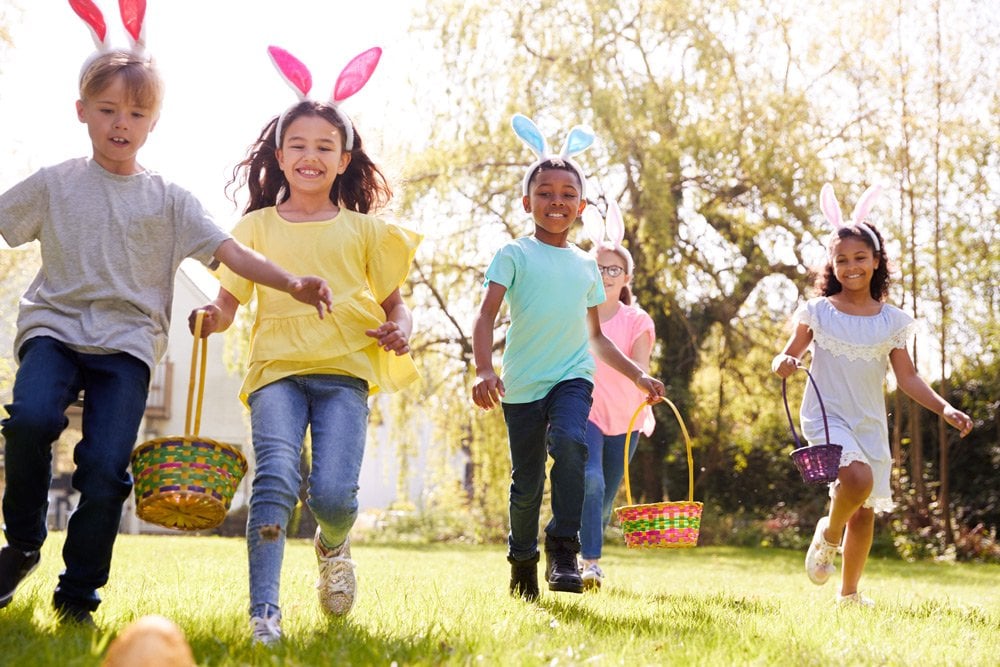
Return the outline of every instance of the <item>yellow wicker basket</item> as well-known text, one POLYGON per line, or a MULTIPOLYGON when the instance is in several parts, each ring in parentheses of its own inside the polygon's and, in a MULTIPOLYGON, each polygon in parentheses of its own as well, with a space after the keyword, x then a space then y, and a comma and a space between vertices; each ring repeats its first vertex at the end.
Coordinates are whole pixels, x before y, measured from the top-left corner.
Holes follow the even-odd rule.
POLYGON ((203 313, 199 312, 196 318, 187 404, 184 436, 168 436, 148 441, 140 445, 131 455, 137 515, 143 520, 172 529, 193 531, 214 528, 223 522, 236 490, 247 470, 247 462, 238 447, 199 436, 207 356, 207 340, 200 337, 203 313), (196 406, 192 428, 192 404, 196 406), (197 401, 193 400, 197 385, 197 401))
POLYGON ((641 403, 633 415, 627 431, 625 446, 625 484, 627 505, 615 509, 623 532, 627 548, 688 548, 697 546, 703 507, 703 503, 693 501, 693 460, 691 442, 685 423, 675 405, 665 397, 661 399, 669 405, 678 421, 686 446, 689 484, 687 501, 663 502, 633 506, 629 475, 629 459, 630 441, 636 421, 647 403, 641 403))

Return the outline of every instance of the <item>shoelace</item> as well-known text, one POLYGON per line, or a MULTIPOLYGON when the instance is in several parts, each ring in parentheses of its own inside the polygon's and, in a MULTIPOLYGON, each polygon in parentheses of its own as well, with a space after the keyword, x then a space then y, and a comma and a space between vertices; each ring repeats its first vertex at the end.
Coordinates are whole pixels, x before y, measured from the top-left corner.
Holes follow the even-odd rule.
POLYGON ((355 568, 355 562, 348 557, 342 556, 323 556, 320 560, 320 578, 317 588, 323 588, 332 593, 351 593, 348 583, 340 576, 355 568))
POLYGON ((280 617, 276 614, 252 618, 253 632, 253 638, 258 641, 266 644, 276 641, 281 638, 280 617))

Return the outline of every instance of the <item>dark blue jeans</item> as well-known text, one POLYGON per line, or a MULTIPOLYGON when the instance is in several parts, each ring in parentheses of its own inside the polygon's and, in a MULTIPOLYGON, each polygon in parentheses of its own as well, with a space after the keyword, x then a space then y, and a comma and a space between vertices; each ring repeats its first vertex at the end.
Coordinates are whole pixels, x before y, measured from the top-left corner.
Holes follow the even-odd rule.
POLYGON ((508 555, 516 560, 528 560, 538 552, 538 526, 546 472, 546 455, 554 459, 550 474, 552 518, 545 529, 546 535, 563 538, 578 538, 584 494, 584 472, 587 455, 585 431, 592 402, 592 383, 583 379, 571 379, 556 384, 544 398, 528 403, 502 405, 507 428, 512 462, 510 494, 510 531, 508 539, 508 555))
MULTIPOLYGON (((588 560, 601 559, 604 531, 609 522, 615 498, 624 476, 624 449, 626 434, 606 435, 592 422, 587 422, 587 440, 589 450, 585 473, 585 495, 580 533, 581 539, 581 557, 588 560)), ((632 433, 629 448, 629 461, 634 455, 638 442, 639 431, 632 433)))
POLYGON ((4 531, 9 544, 26 552, 39 549, 47 536, 46 518, 51 477, 52 445, 69 423, 64 412, 83 390, 82 438, 74 448, 75 471, 71 483, 80 494, 79 504, 70 517, 63 552, 65 566, 55 593, 55 602, 94 610, 101 602, 96 590, 106 584, 124 502, 133 486, 128 464, 145 408, 150 376, 148 365, 127 353, 91 354, 79 353, 49 336, 30 338, 19 350, 20 363, 16 376, 11 404, 6 406, 9 417, 2 421, 2 433, 5 439, 6 488, 3 499, 4 531))

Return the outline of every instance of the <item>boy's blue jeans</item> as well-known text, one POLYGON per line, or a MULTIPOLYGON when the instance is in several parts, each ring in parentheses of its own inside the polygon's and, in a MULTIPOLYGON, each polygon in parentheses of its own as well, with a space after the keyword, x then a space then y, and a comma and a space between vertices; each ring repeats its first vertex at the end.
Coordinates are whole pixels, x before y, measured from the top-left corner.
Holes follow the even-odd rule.
MULTIPOLYGON (((580 532, 581 542, 581 557, 588 560, 595 560, 601 558, 604 531, 609 522, 616 494, 624 476, 624 449, 626 434, 606 435, 592 422, 588 421, 586 429, 588 456, 585 472, 585 494, 580 532)), ((634 456, 638 442, 638 432, 633 432, 629 447, 629 461, 634 456)))
POLYGON ((576 539, 579 531, 584 492, 584 470, 587 454, 585 430, 592 402, 592 383, 584 379, 571 379, 556 384, 544 398, 528 403, 502 404, 507 427, 512 463, 510 494, 510 531, 508 539, 508 555, 515 560, 529 560, 538 552, 538 526, 545 479, 547 454, 553 458, 550 489, 551 493, 552 518, 544 530, 547 536, 576 539))
POLYGON ((5 443, 6 486, 3 499, 4 531, 9 544, 25 552, 39 549, 47 536, 46 519, 51 478, 52 446, 67 425, 66 410, 83 389, 82 439, 73 448, 76 467, 71 483, 80 494, 79 503, 70 516, 63 550, 64 568, 54 595, 57 603, 94 611, 101 602, 96 590, 107 583, 123 505, 133 485, 128 466, 146 404, 151 371, 144 362, 126 353, 96 354, 80 353, 51 337, 41 336, 26 340, 19 352, 20 360, 7 417, 1 425, 5 443))
POLYGON ((368 415, 368 384, 363 380, 343 375, 315 374, 286 377, 254 391, 249 397, 253 443, 256 461, 247 527, 251 616, 274 615, 279 609, 280 576, 288 522, 299 496, 301 477, 299 464, 307 426, 311 433, 312 462, 308 480, 308 505, 321 528, 324 542, 329 546, 337 546, 346 539, 358 513, 357 492, 366 439, 368 415))

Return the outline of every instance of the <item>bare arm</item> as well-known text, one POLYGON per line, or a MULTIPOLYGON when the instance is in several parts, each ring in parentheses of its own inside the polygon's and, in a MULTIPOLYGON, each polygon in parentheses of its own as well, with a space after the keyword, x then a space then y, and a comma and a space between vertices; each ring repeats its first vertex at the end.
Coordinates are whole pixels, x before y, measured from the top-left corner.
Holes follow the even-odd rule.
POLYGON ((805 324, 799 324, 794 331, 783 349, 772 361, 772 371, 784 379, 799 368, 802 356, 807 349, 813 338, 812 330, 805 324))
POLYGON ((255 283, 286 292, 297 300, 314 306, 321 318, 332 309, 332 294, 325 280, 315 276, 298 277, 294 276, 253 250, 232 239, 227 239, 215 250, 215 257, 237 274, 255 283))
POLYGON ((378 343, 385 351, 393 351, 398 356, 408 353, 410 349, 408 341, 412 333, 412 314, 404 302, 397 287, 381 304, 382 308, 386 316, 386 321, 376 329, 366 330, 365 335, 378 339, 378 343))
MULTIPOLYGON (((588 308, 587 315, 587 324, 591 348, 598 357, 612 368, 630 379, 643 391, 647 393, 647 400, 652 402, 663 396, 665 391, 663 382, 649 376, 642 367, 623 353, 601 330, 599 315, 596 306, 588 308)), ((648 354, 646 363, 648 366, 648 354)))
POLYGON ((499 310, 507 289, 498 283, 490 282, 479 311, 474 321, 473 338, 473 350, 477 379, 472 390, 472 399, 477 406, 489 410, 499 403, 505 392, 504 384, 495 371, 492 352, 493 342, 493 330, 499 310))
POLYGON ((213 333, 225 331, 233 322, 239 302, 230 292, 220 287, 218 295, 214 301, 192 311, 188 316, 189 328, 194 334, 195 322, 199 310, 204 312, 201 334, 202 337, 206 337, 213 333))
POLYGON ((960 432, 961 437, 965 437, 973 429, 973 422, 965 413, 958 410, 952 406, 923 380, 916 371, 908 351, 904 347, 891 350, 889 357, 899 388, 911 398, 936 414, 940 415, 948 423, 960 432))

